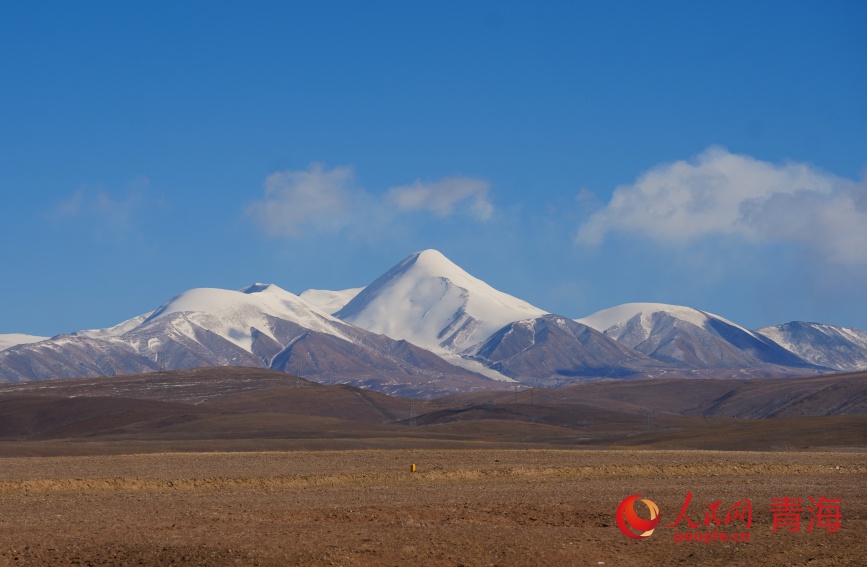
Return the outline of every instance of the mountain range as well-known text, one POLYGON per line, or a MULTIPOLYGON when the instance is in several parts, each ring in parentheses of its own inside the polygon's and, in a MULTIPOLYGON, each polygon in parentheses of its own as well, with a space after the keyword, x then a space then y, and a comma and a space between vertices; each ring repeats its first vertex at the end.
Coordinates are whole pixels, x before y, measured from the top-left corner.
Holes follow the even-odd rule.
POLYGON ((719 376, 789 376, 867 369, 867 332, 815 323, 794 322, 752 331, 714 314, 688 307, 648 303, 623 304, 577 320, 550 313, 494 288, 463 270, 435 249, 411 255, 364 288, 341 290, 307 290, 299 296, 271 284, 254 284, 238 291, 204 288, 185 291, 154 310, 105 329, 85 330, 50 338, 0 334, 0 381, 11 382, 71 377, 93 377, 216 366, 235 366, 273 369, 325 383, 347 383, 393 394, 432 395, 448 392, 507 388, 514 384, 554 386, 600 378, 632 378, 678 372, 719 376))

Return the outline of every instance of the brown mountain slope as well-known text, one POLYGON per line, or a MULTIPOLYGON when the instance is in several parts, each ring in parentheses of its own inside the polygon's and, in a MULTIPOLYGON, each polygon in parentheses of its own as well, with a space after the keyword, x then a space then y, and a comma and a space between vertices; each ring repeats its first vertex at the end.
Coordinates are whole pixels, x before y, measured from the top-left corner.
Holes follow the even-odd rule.
POLYGON ((555 404, 580 404, 629 413, 655 412, 660 414, 750 418, 867 414, 867 372, 850 373, 779 379, 678 379, 606 381, 579 384, 558 389, 539 389, 516 392, 482 392, 456 395, 441 399, 441 403, 459 406, 473 404, 508 403, 512 401, 542 405, 555 404))
POLYGON ((867 373, 780 380, 667 380, 587 383, 557 390, 530 390, 454 396, 426 401, 393 397, 344 385, 324 386, 267 370, 243 368, 216 368, 120 377, 0 385, 0 455, 66 453, 284 449, 311 448, 509 446, 539 447, 624 446, 740 449, 744 450, 816 447, 867 447, 867 373))

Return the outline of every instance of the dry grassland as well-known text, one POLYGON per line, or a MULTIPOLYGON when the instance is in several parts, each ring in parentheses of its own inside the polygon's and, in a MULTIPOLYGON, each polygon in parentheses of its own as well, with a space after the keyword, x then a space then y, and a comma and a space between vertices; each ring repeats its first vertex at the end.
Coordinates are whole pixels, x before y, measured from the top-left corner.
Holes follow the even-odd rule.
POLYGON ((0 459, 0 565, 605 565, 859 565, 867 555, 867 454, 856 452, 774 452, 535 450, 423 450, 298 451, 245 453, 173 453, 138 455, 59 457, 8 457, 0 459), (746 498, 753 503, 753 525, 746 531, 741 521, 717 529, 750 532, 750 542, 673 543, 676 530, 659 527, 650 538, 638 542, 624 537, 615 525, 614 511, 621 499, 637 492, 659 504, 663 526, 674 522, 688 491, 694 495, 688 511, 693 520, 703 521, 706 506, 720 499, 724 509, 746 498), (819 529, 807 533, 809 514, 805 511, 800 532, 773 532, 770 498, 841 498, 842 526, 835 534, 819 529), (408 472, 414 462, 419 472, 408 472))

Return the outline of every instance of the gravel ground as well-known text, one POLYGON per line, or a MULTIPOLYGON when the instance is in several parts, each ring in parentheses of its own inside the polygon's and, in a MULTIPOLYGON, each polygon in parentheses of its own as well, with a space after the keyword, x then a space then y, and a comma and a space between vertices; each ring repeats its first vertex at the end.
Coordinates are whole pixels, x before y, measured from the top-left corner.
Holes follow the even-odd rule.
POLYGON ((864 565, 867 554, 867 457, 866 453, 645 451, 429 450, 366 450, 247 453, 186 453, 115 456, 0 458, 0 565, 605 565, 864 565), (841 499, 842 526, 833 534, 822 528, 807 531, 811 514, 804 510, 800 532, 772 530, 771 498, 802 498, 807 509, 810 496, 841 499), (714 532, 703 524, 707 506, 719 500, 723 512, 745 498, 752 502, 752 526, 738 519, 715 530, 749 534, 750 542, 675 543, 676 532, 714 532), (615 525, 615 509, 624 497, 637 493, 659 505, 661 521, 652 536, 641 541, 626 538, 615 525), (693 495, 687 513, 701 527, 687 530, 685 520, 672 529, 688 492, 693 495))

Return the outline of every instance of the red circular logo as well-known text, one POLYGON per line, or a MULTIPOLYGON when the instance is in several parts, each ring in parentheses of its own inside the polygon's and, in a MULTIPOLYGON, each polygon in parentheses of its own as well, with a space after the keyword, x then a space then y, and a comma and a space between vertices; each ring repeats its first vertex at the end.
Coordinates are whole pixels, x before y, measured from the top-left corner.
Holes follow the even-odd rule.
POLYGON ((647 499, 640 499, 648 507, 650 514, 650 518, 646 519, 639 517, 634 508, 635 501, 641 498, 640 493, 626 497, 619 505, 616 511, 616 523, 621 532, 628 537, 635 539, 643 539, 650 536, 659 522, 659 508, 655 503, 647 499))

